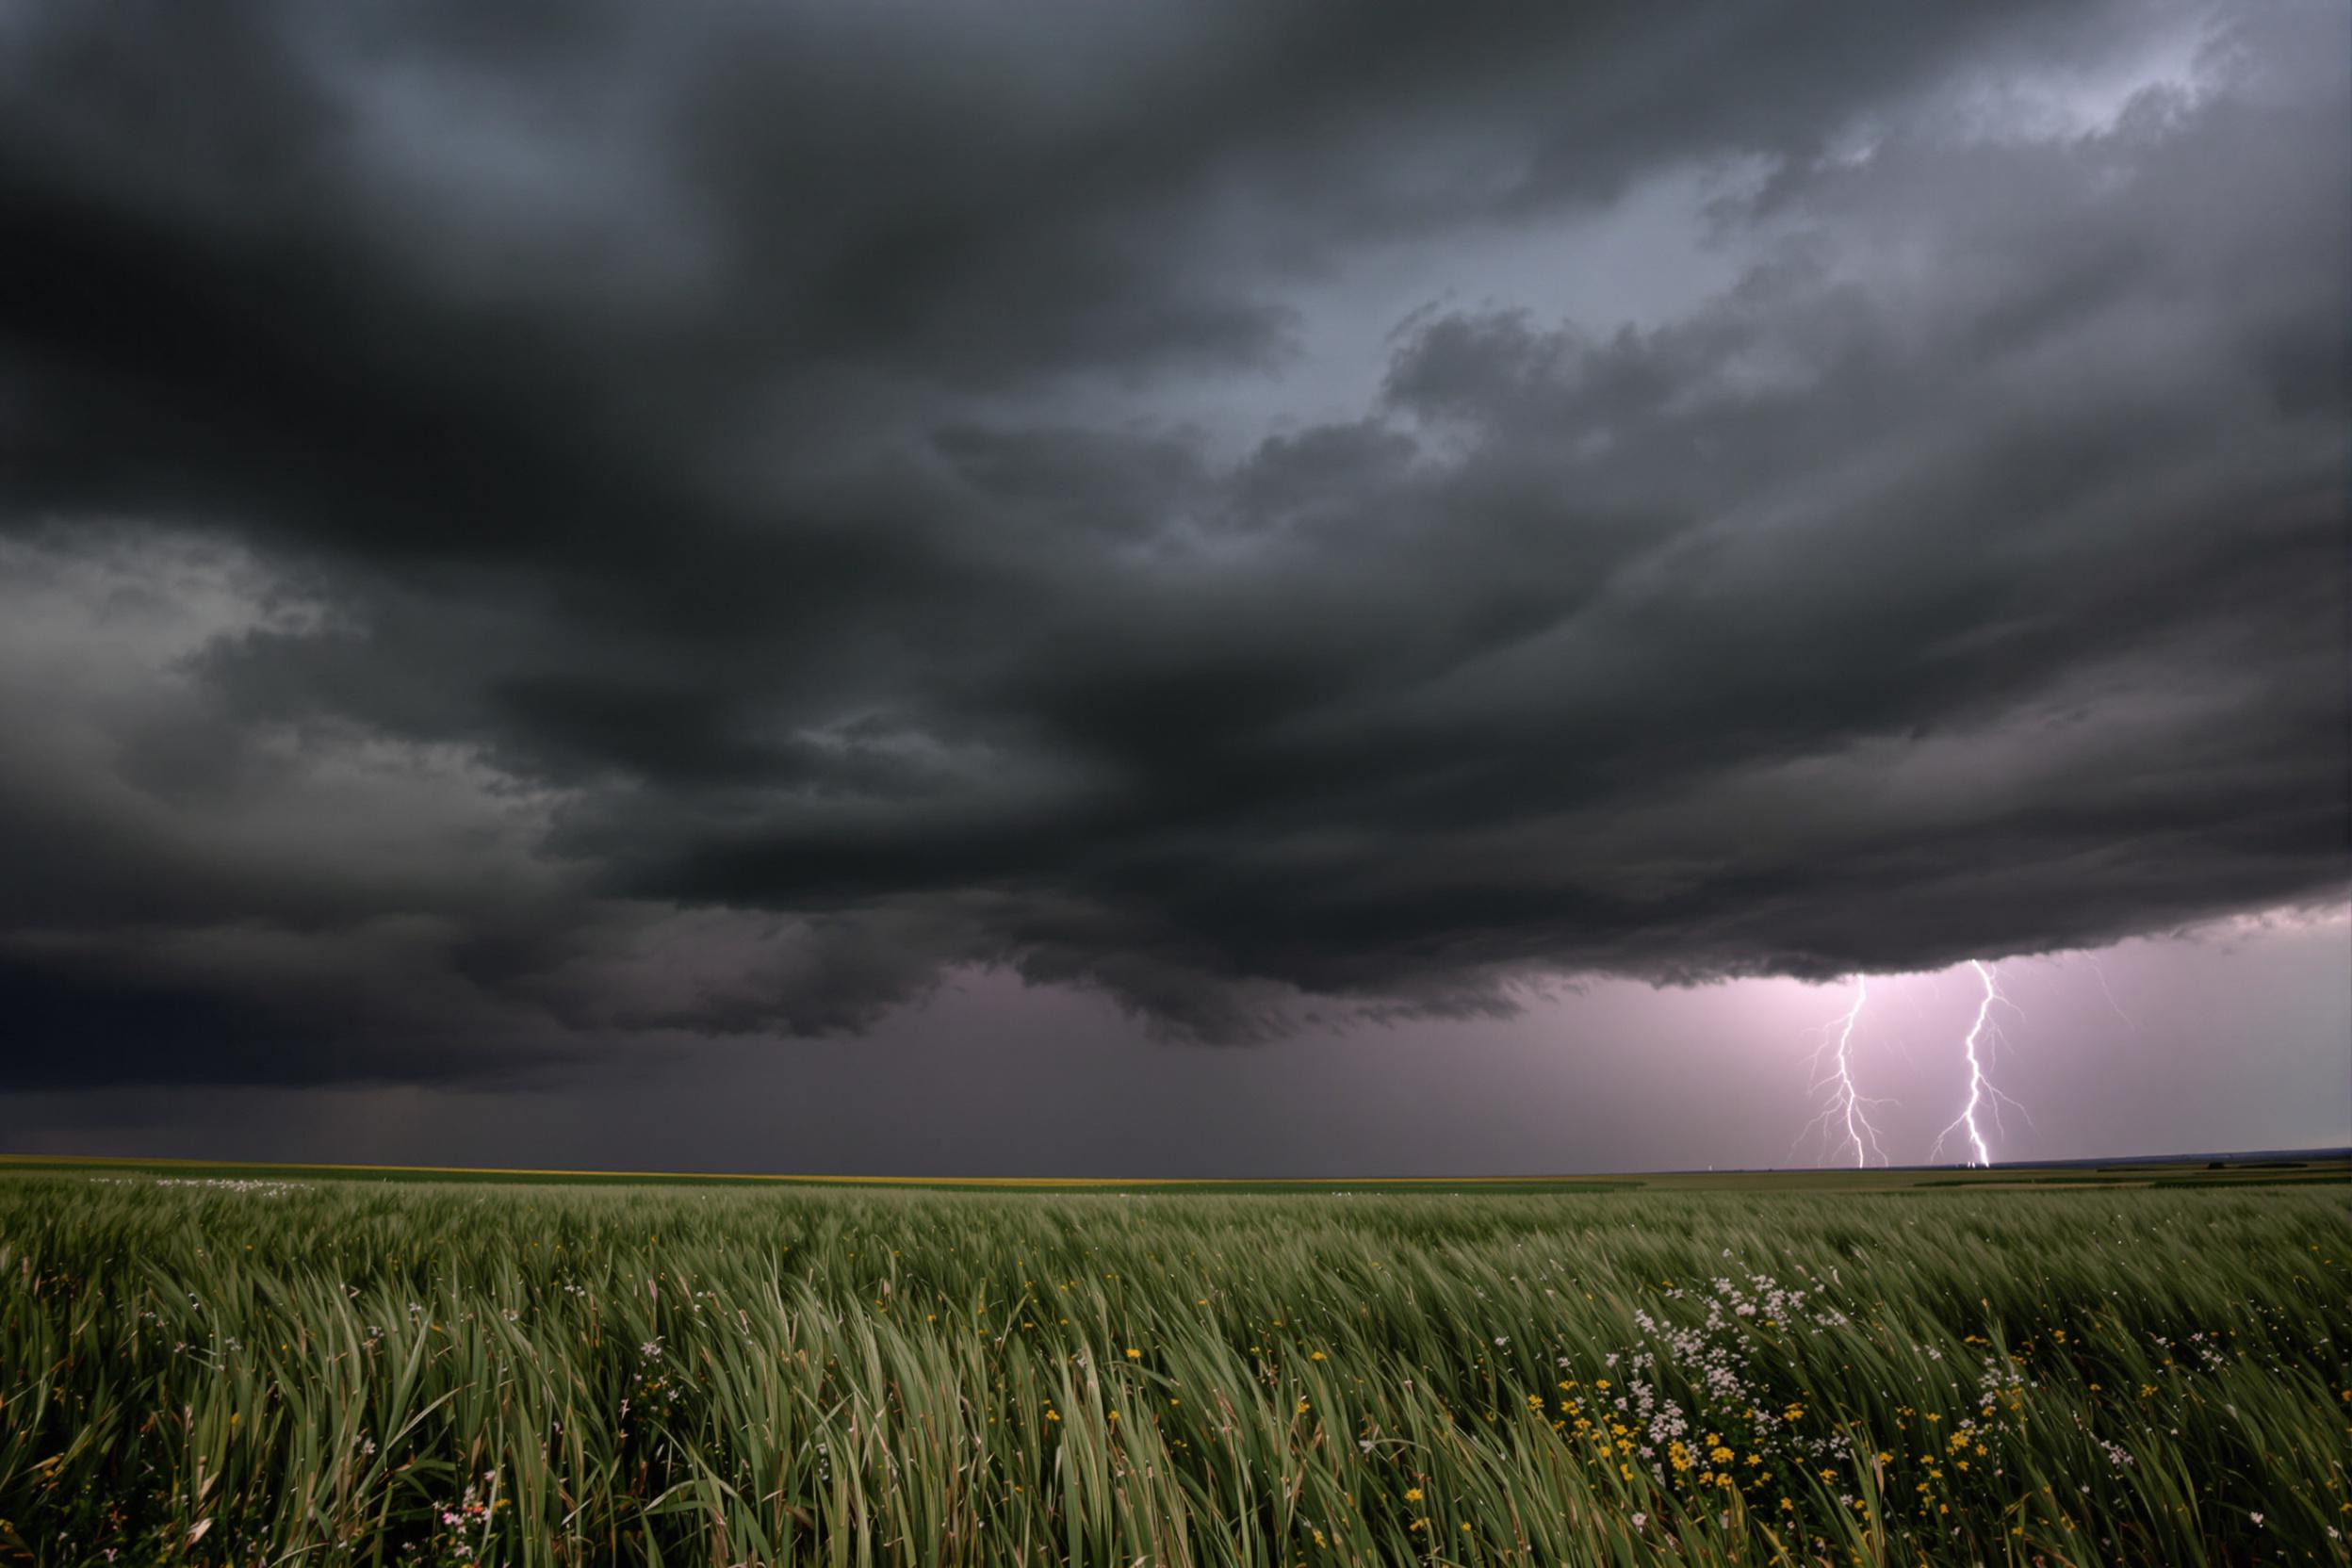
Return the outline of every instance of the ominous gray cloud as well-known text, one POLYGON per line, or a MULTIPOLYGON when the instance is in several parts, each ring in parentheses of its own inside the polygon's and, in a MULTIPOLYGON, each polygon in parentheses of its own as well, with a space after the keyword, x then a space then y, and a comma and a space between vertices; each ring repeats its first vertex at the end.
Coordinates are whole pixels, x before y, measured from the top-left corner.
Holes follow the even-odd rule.
POLYGON ((2336 6, 1609 7, 925 6, 0 7, 0 1011, 47 1083, 528 1077, 626 1036, 858 1033, 964 965, 1093 988, 1179 1035, 1250 1039, 1320 1015, 1499 1017, 1554 977, 1825 976, 2073 948, 2340 891, 2346 873, 2345 437, 2352 96, 2336 6), (1654 295, 1573 267, 1680 190, 1654 295), (1407 313, 1350 315, 1380 271, 1428 284, 1407 313))

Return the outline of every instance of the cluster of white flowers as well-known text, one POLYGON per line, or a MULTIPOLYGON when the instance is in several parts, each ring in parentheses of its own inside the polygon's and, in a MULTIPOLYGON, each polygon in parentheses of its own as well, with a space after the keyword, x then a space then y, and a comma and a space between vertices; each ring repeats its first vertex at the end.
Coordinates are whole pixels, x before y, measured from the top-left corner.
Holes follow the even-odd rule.
MULTIPOLYGON (((1815 1464, 1846 1462, 1854 1456, 1850 1440, 1840 1432, 1820 1438, 1801 1431, 1773 1412, 1779 1402, 1756 1371, 1751 1355, 1752 1337, 1760 1330, 1784 1331, 1845 1327, 1846 1315, 1812 1299, 1819 1293, 1785 1287, 1767 1275, 1751 1274, 1744 1284, 1728 1277, 1716 1277, 1707 1292, 1670 1286, 1666 1298, 1704 1305, 1697 1322, 1674 1323, 1637 1308, 1632 1318, 1647 1343, 1622 1355, 1628 1369, 1625 1393, 1611 1401, 1648 1439, 1639 1450, 1658 1481, 1666 1481, 1659 1450, 1678 1442, 1688 1443, 1693 1429, 1693 1414, 1659 1390, 1660 1374, 1670 1374, 1695 1389, 1701 1414, 1722 1423, 1717 1412, 1753 1413, 1744 1422, 1759 1450, 1779 1449, 1791 1459, 1815 1464)), ((1605 1359, 1613 1368, 1622 1358, 1614 1352, 1605 1359)))
POLYGON ((281 1197, 297 1190, 300 1184, 268 1180, 233 1178, 201 1178, 103 1176, 90 1178, 94 1183, 106 1184, 209 1189, 267 1197, 281 1197))
MULTIPOLYGON (((1726 1275, 1712 1280, 1714 1301, 1710 1302, 1710 1313, 1726 1306, 1735 1317, 1761 1320, 1775 1326, 1809 1325, 1815 1328, 1843 1328, 1849 1323, 1846 1315, 1833 1308, 1819 1309, 1807 1316, 1805 1304, 1815 1292, 1785 1287, 1768 1275, 1751 1274, 1744 1288, 1726 1275)), ((1665 1292, 1669 1299, 1690 1298, 1694 1293, 1678 1286, 1665 1292)))

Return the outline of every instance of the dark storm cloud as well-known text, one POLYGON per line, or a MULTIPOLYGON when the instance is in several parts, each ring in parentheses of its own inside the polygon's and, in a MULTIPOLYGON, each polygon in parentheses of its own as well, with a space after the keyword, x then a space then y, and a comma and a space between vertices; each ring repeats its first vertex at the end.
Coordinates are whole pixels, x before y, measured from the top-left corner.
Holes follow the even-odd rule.
POLYGON ((966 9, 860 5, 794 9, 27 8, 0 20, 0 453, 17 756, 0 767, 0 959, 53 1079, 468 1076, 545 1061, 575 1042, 677 1031, 856 1033, 969 963, 1102 989, 1177 1032, 1221 1039, 1277 1033, 1323 994, 1369 1016, 1494 1014, 1552 975, 1822 975, 2080 945, 2329 891, 2344 878, 2344 86, 2339 20, 2323 5, 2241 15, 2146 8, 1540 8, 966 9), (1461 284, 1407 319, 1359 323, 1391 356, 1349 418, 1265 430, 1237 457, 1186 420, 1205 395, 1316 376, 1303 302, 1344 297, 1351 258, 1456 235, 1534 245, 1654 177, 1697 167, 1723 172, 1708 221, 1739 281, 1648 327, 1555 319, 1461 284), (1982 90, 2038 74, 2092 105, 2054 126, 1982 90), (2187 76, 2103 105, 2100 83, 2180 39, 2187 76))

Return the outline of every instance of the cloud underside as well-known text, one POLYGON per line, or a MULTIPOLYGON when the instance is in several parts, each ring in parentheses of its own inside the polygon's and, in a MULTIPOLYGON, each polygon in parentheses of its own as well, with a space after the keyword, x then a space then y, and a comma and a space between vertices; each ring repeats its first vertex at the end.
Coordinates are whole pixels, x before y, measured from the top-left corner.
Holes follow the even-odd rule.
POLYGON ((2344 875, 2346 83, 2331 8, 1964 8, 1926 20, 1876 8, 1411 9, 1333 42, 1319 12, 1186 6, 1057 18, 853 7, 670 20, 617 10, 55 9, 0 25, 0 1002, 51 1082, 454 1077, 560 1064, 593 1042, 689 1033, 856 1034, 968 965, 1101 989, 1177 1035, 1247 1040, 1322 1016, 1492 1015, 1560 978, 1825 977, 2076 947, 2340 892, 2344 875), (1347 383, 1320 333, 1383 257, 1570 247, 1678 180, 1712 283, 1631 324, 1498 295, 1477 274, 1348 331, 1372 375, 1347 383))

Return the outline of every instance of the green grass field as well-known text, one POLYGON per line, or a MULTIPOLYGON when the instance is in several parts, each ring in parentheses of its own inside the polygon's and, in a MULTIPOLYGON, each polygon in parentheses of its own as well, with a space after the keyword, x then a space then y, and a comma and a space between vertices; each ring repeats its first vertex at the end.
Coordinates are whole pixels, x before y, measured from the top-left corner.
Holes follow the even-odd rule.
POLYGON ((41 1563, 1016 1563, 1056 1564, 1638 1563, 2164 1564, 2351 1561, 2352 1243, 2342 1165, 2012 1172, 1723 1177, 1478 1184, 1049 1184, 1036 1189, 548 1178, 23 1161, 0 1168, 0 1560, 41 1563))

